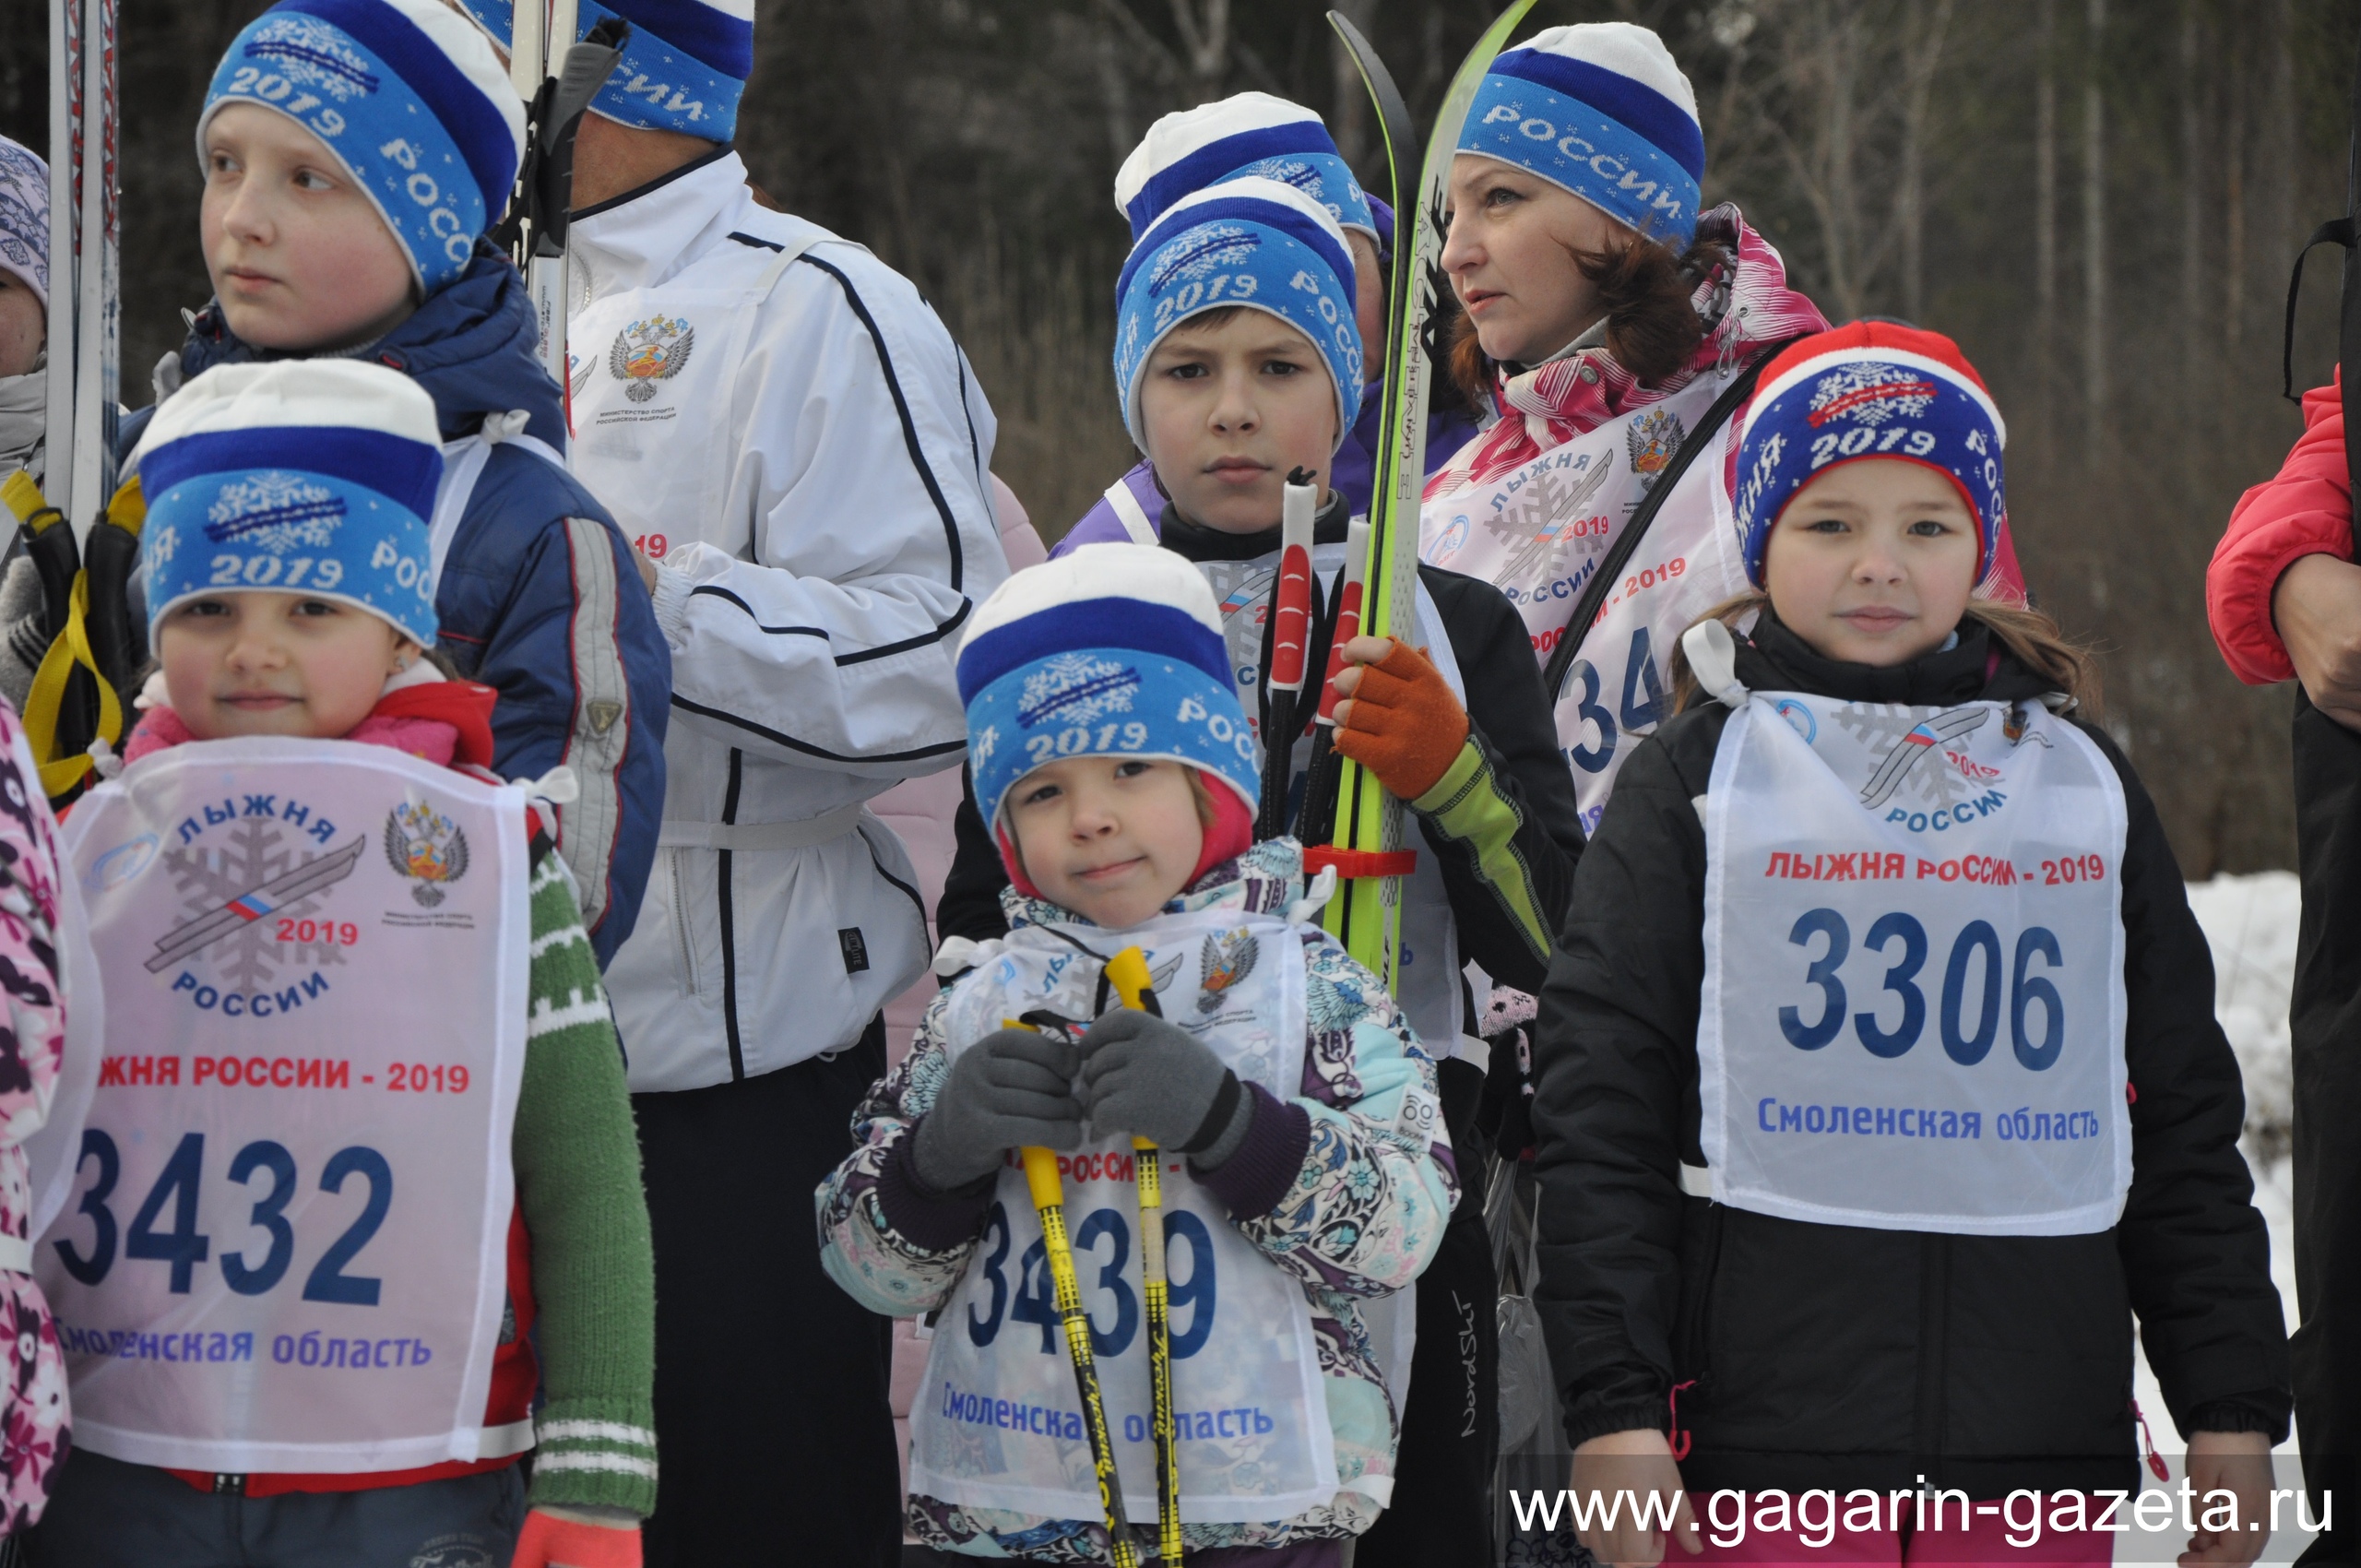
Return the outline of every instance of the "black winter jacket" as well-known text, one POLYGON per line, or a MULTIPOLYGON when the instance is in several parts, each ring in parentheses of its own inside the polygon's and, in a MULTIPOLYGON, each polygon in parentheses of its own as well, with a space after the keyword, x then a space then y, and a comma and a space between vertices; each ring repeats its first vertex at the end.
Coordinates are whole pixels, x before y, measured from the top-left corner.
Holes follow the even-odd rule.
MULTIPOLYGON (((1677 1167, 1702 1164, 1697 1040, 1703 976, 1703 799, 1728 708, 1710 700, 1674 718, 1631 756, 1582 863, 1566 927, 1542 997, 1536 1059, 1542 1320, 1574 1443, 1614 1430, 1669 1429, 1668 1396, 1693 1443, 1681 1468, 1691 1489, 1955 1486, 1982 1500, 2022 1487, 2135 1487, 2132 1314, 2180 1430, 2285 1431, 2291 1398, 2284 1320, 2239 1138, 2244 1109, 2238 1065, 2213 1015, 2213 967, 2152 802, 2109 737, 2082 725, 2121 775, 2130 824, 2121 877, 2134 1178, 2115 1229, 2070 1237, 1978 1236, 1874 1229, 1791 1221, 1683 1195, 1677 1167)), ((1955 647, 1891 670, 1824 660, 1766 615, 1752 642, 1739 641, 1738 677, 1751 690, 1800 690, 1845 699, 1928 705, 2037 696, 2050 686, 1970 626, 1955 647)))
MULTIPOLYGON (((1563 917, 1583 841, 1575 796, 1527 637, 1513 609, 1492 585, 1461 575, 1421 565, 1420 577, 1442 619, 1465 689, 1471 738, 1485 758, 1481 804, 1515 819, 1507 857, 1525 886, 1505 897, 1471 842, 1420 816, 1424 852, 1438 854, 1462 955, 1501 983, 1532 992, 1547 973, 1548 932, 1563 917), (1513 910, 1527 900, 1546 924, 1530 934, 1513 910)), ((956 852, 936 915, 939 935, 985 940, 1007 932, 999 895, 1009 884, 1007 872, 975 804, 971 778, 955 819, 956 852)), ((1253 559, 1277 551, 1279 529, 1247 535, 1222 534, 1188 522, 1167 507, 1160 543, 1192 561, 1253 559)), ((1315 537, 1324 542, 1343 539, 1347 517, 1342 501, 1334 501, 1317 521, 1315 537)), ((1308 647, 1311 671, 1323 670, 1327 645, 1324 630, 1308 647)), ((1438 1059, 1451 1055, 1449 1042, 1431 1042, 1438 1059)))

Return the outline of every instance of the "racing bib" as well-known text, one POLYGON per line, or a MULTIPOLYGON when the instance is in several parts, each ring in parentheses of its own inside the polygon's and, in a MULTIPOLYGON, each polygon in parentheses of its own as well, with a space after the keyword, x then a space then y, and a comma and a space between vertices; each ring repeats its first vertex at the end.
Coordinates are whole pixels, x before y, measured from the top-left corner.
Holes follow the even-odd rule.
POLYGON ((1975 1234, 2058 1235, 2106 1230, 2118 1218, 2130 1179, 2120 881, 2128 820, 2119 777, 2091 740, 2036 703, 1973 703, 1944 708, 1849 703, 1797 693, 1753 693, 1731 717, 1719 742, 1706 801, 1705 967, 1699 1039, 1703 1145, 1717 1201, 1762 1213, 1821 1223, 1975 1234))
POLYGON ((1723 469, 1737 431, 1732 421, 1684 474, 1606 600, 1594 627, 1572 629, 1567 624, 1598 566, 1686 438, 1729 383, 1721 374, 1702 374, 1674 394, 1604 423, 1498 476, 1426 500, 1421 511, 1421 556, 1430 564, 1493 582, 1517 609, 1544 665, 1567 635, 1583 639, 1561 690, 1553 693, 1559 739, 1572 775, 1585 832, 1595 831, 1621 760, 1670 713, 1663 669, 1679 634, 1704 610, 1747 586, 1723 469))
MULTIPOLYGON (((1280 1520, 1328 1501, 1338 1487, 1332 1435, 1304 1290, 1239 1234, 1224 1207, 1189 1175, 1185 1158, 1166 1150, 1162 1185, 1181 1516, 1188 1523, 1280 1520)), ((1004 1168, 974 1260, 936 1321, 925 1381, 912 1404, 912 1490, 949 1502, 1072 1519, 1100 1518, 1100 1504, 1074 1372, 1062 1336, 1042 1233, 1021 1169, 1004 1168)), ((1076 937, 1111 956, 1110 941, 1144 946, 1165 1017, 1205 1041, 1239 1077, 1286 1099, 1299 1091, 1306 1036, 1306 979, 1299 935, 1275 917, 1221 909, 1160 917, 1121 936, 1080 927, 1076 937)), ((1103 1137, 1061 1158, 1067 1223, 1128 1514, 1155 1518, 1157 1500, 1133 1152, 1128 1137, 1103 1137)), ((1079 1021, 1094 1017, 1102 965, 1046 929, 1023 927, 954 991, 945 1024, 954 1054, 1026 1011, 1041 1007, 1079 1021)))
POLYGON ((271 737, 191 743, 144 758, 81 801, 63 831, 107 993, 105 1055, 79 1147, 73 1195, 37 1249, 37 1275, 55 1310, 69 1362, 77 1444, 127 1462, 219 1472, 375 1472, 519 1451, 530 1431, 482 1429, 492 1362, 502 1331, 513 1184, 509 1145, 524 1057, 529 932, 523 790, 492 786, 383 746, 271 737))

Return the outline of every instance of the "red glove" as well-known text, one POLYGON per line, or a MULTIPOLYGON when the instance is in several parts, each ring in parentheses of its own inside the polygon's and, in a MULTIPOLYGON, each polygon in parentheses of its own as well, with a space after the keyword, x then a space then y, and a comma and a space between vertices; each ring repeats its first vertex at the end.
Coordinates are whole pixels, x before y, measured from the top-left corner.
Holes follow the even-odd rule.
POLYGON ((637 1524, 616 1526, 584 1522, 536 1508, 529 1512, 512 1560, 512 1568, 642 1568, 641 1535, 637 1524))
POLYGON ((1415 800, 1435 787, 1457 757, 1470 732, 1467 717, 1456 695, 1424 652, 1398 640, 1380 662, 1358 666, 1358 681, 1333 741, 1336 751, 1373 771, 1389 792, 1405 801, 1415 800))

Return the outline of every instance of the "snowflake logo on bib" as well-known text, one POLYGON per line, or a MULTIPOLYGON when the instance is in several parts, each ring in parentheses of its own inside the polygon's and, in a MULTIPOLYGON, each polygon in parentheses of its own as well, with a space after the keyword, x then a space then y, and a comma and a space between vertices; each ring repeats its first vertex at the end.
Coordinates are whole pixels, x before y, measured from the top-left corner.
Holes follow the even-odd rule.
POLYGON ((694 348, 694 329, 684 318, 670 318, 660 315, 627 325, 617 336, 609 352, 609 367, 613 377, 626 382, 625 396, 634 402, 646 402, 656 397, 656 382, 674 376, 687 364, 694 348))
POLYGON ((383 840, 387 860, 396 872, 417 882, 411 890, 414 900, 430 909, 445 901, 444 885, 460 879, 468 869, 469 855, 465 833, 449 818, 435 812, 422 801, 412 800, 394 808, 388 814, 383 840))
POLYGON ((1572 477, 1547 458, 1517 494, 1515 501, 1483 521, 1487 530, 1514 547, 1497 573, 1497 579, 1506 585, 1537 584, 1564 561, 1589 518, 1585 515, 1589 503, 1612 474, 1611 457, 1592 463, 1586 453, 1572 477))
POLYGON ((270 470, 223 485, 208 512, 204 535, 216 544, 240 540, 280 556, 299 548, 327 549, 347 509, 344 500, 326 488, 291 473, 270 470))
MULTIPOLYGON (((270 983, 284 957, 284 944, 273 939, 269 916, 280 921, 317 912, 319 895, 350 875, 359 863, 365 838, 328 855, 297 860, 277 821, 252 814, 238 819, 222 846, 187 844, 166 850, 163 863, 183 896, 190 917, 164 932, 145 967, 155 974, 217 944, 229 943, 227 953, 216 958, 220 979, 232 987, 249 990, 270 983)), ((324 943, 317 947, 320 962, 341 963, 341 948, 324 943)), ((299 956, 311 944, 297 944, 299 956)))
POLYGON ((1086 726, 1109 715, 1131 712, 1142 678, 1135 669, 1086 653, 1069 653, 1053 658, 1025 680, 1018 704, 1018 721, 1027 730, 1046 722, 1086 726))
POLYGON ((1938 389, 1932 381, 1906 368, 1889 364, 1857 364, 1844 367, 1820 379, 1809 403, 1808 423, 1815 429, 1843 417, 1872 429, 1894 418, 1915 419, 1924 415, 1932 405, 1938 389))
POLYGON ((381 82, 338 29, 314 18, 287 13, 259 28, 243 51, 247 58, 269 60, 287 81, 344 102, 376 89, 381 82))
POLYGON ((1921 721, 1906 712, 1893 714, 1849 706, 1837 711, 1837 722, 1867 745, 1885 741, 1888 746, 1859 792, 1864 808, 1882 807, 1907 784, 1915 795, 1940 808, 1969 799, 1975 790, 1953 769, 1940 765, 1940 754, 1950 743, 1979 729, 1990 716, 1990 709, 1979 707, 1947 709, 1921 721), (1938 758, 1937 766, 1925 766, 1930 758, 1938 758))

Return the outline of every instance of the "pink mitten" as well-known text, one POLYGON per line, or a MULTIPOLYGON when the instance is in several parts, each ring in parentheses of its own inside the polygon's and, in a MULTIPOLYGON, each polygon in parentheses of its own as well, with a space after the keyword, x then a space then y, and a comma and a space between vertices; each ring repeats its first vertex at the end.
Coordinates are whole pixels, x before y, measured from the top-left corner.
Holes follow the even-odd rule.
POLYGON ((511 1568, 642 1568, 641 1537, 637 1524, 616 1526, 587 1522, 538 1508, 530 1511, 519 1538, 511 1568))

